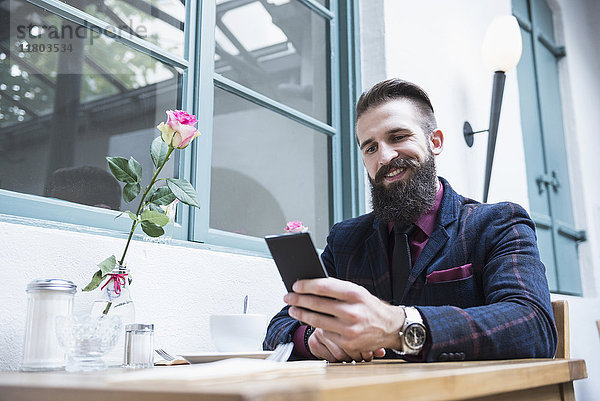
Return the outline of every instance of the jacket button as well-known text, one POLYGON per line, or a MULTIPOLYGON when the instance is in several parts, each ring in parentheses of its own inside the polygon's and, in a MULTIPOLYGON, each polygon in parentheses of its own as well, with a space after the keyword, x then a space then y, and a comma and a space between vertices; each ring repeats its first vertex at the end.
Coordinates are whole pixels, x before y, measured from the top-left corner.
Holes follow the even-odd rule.
POLYGON ((445 353, 441 353, 438 358, 439 361, 447 361, 449 359, 449 355, 448 354, 444 352, 445 353))

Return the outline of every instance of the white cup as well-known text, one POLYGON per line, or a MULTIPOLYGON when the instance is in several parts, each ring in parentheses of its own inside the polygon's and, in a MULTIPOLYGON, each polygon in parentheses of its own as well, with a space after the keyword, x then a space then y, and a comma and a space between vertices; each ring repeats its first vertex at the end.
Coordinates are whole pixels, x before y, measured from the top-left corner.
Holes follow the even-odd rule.
POLYGON ((267 316, 259 314, 224 314, 220 315, 210 315, 210 330, 212 342, 219 352, 250 352, 262 350, 262 344, 266 333, 267 323, 267 316))

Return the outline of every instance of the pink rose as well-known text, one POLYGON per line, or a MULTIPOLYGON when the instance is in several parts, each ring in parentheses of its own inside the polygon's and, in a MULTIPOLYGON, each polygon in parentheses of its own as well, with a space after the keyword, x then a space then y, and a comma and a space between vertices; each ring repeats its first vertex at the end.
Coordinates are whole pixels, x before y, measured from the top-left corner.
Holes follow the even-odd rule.
POLYGON ((200 132, 196 130, 195 126, 198 122, 195 116, 181 110, 167 110, 166 112, 168 117, 167 122, 159 124, 157 127, 161 132, 161 136, 164 142, 175 148, 182 149, 188 146, 190 142, 200 134, 200 132))
POLYGON ((286 226, 284 231, 287 233, 296 233, 307 232, 308 228, 302 225, 302 222, 298 220, 294 221, 292 221, 288 222, 286 226))
MULTIPOLYGON (((168 118, 167 122, 170 126, 172 122, 177 122, 184 125, 195 126, 198 121, 195 116, 190 114, 185 111, 179 110, 175 110, 173 111, 169 110, 167 112, 168 118)), ((172 126, 173 130, 176 128, 172 126)))

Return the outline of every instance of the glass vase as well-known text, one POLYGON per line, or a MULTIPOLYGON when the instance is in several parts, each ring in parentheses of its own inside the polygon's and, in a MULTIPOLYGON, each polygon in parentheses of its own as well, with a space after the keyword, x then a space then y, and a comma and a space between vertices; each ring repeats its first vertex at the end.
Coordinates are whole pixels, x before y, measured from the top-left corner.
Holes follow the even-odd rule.
POLYGON ((96 316, 105 315, 115 315, 120 317, 122 325, 115 347, 104 358, 108 366, 122 366, 124 362, 124 358, 125 326, 135 322, 135 309, 134 304, 131 298, 129 284, 130 273, 128 269, 119 265, 108 275, 101 287, 101 291, 100 295, 93 304, 92 315, 96 316))

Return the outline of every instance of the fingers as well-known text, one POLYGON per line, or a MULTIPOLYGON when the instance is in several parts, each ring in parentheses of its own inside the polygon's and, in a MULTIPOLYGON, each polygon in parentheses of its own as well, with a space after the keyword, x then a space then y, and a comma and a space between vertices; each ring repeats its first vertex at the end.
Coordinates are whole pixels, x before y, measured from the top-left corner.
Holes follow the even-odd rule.
POLYGON ((309 346, 309 351, 319 358, 327 359, 330 362, 350 361, 353 359, 346 352, 334 343, 326 338, 323 334, 323 329, 316 329, 310 337, 308 342, 309 346))
POLYGON ((377 349, 379 350, 374 351, 374 357, 382 358, 383 357, 386 355, 386 352, 384 348, 377 349))
POLYGON ((284 296, 284 300, 288 305, 301 307, 313 311, 336 316, 341 313, 340 306, 344 306, 337 300, 319 296, 293 293, 289 293, 284 296))
POLYGON ((346 353, 350 357, 350 361, 353 360, 359 362, 364 361, 369 362, 374 358, 374 353, 370 351, 358 350, 352 350, 341 346, 341 337, 338 333, 330 332, 325 330, 321 332, 324 342, 334 344, 346 353))
POLYGON ((340 325, 340 322, 334 317, 325 315, 300 307, 293 306, 288 309, 288 314, 293 318, 299 321, 310 325, 314 327, 320 327, 328 330, 339 331, 343 330, 340 325))
POLYGON ((352 302, 356 302, 364 296, 366 291, 365 289, 351 282, 329 277, 331 278, 325 278, 296 281, 293 286, 294 292, 302 294, 312 294, 324 297, 334 298, 343 301, 352 302))

